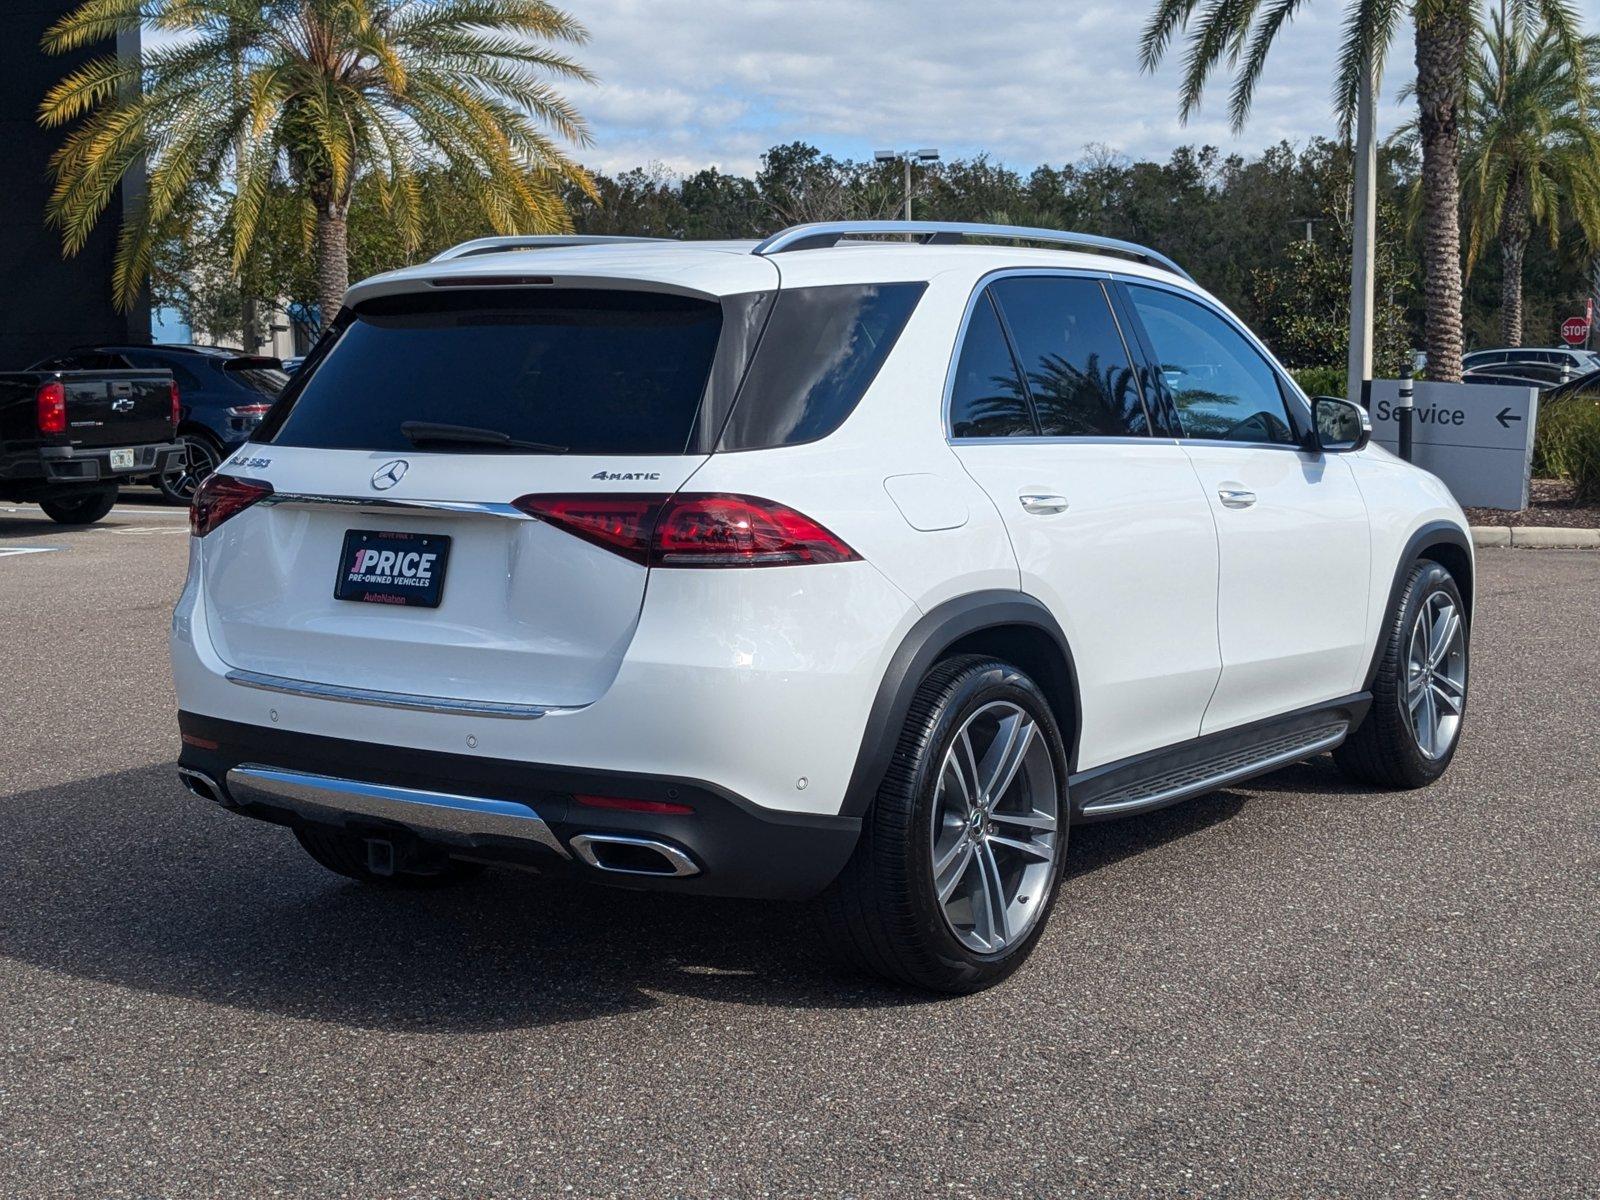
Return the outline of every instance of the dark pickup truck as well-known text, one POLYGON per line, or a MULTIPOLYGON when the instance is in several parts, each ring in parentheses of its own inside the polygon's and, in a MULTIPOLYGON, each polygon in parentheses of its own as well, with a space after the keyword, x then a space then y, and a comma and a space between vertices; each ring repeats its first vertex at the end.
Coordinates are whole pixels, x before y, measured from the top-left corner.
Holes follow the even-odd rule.
POLYGON ((163 370, 32 371, 0 373, 0 500, 37 502, 51 519, 64 524, 88 524, 103 518, 115 503, 119 482, 174 469, 182 463, 183 449, 174 441, 180 403, 171 373, 163 370))

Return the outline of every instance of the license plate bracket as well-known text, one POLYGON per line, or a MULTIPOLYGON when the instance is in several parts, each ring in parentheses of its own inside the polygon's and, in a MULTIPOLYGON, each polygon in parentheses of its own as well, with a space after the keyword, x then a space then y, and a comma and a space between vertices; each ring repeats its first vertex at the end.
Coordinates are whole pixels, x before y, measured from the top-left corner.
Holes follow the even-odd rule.
POLYGON ((109 466, 112 471, 129 471, 136 468, 136 459, 135 450, 131 448, 120 448, 109 450, 109 466))
POLYGON ((391 531, 351 529, 345 532, 334 592, 335 599, 400 606, 435 608, 440 605, 452 538, 444 535, 391 531))

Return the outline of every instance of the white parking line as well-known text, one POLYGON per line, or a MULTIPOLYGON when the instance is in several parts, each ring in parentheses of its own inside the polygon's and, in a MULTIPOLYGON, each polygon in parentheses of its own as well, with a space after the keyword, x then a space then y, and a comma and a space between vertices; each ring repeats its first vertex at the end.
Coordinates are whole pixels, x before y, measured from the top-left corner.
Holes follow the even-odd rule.
POLYGON ((63 551, 67 547, 55 546, 40 547, 0 548, 0 557, 54 552, 63 551))

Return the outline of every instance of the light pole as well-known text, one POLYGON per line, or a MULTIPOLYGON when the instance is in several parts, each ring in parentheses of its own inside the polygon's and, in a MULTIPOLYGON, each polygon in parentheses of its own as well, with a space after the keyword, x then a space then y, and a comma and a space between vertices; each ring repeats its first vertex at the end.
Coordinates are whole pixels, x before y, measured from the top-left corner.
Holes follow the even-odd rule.
POLYGON ((1354 206, 1352 239, 1351 299, 1347 369, 1347 395, 1353 402, 1364 403, 1367 398, 1367 386, 1373 375, 1377 161, 1376 138, 1376 103, 1377 81, 1371 56, 1362 60, 1354 134, 1354 206))
POLYGON ((904 206, 904 219, 908 221, 912 220, 912 162, 930 163, 940 161, 940 151, 935 148, 922 148, 924 149, 902 151, 890 150, 879 150, 875 152, 875 160, 881 163, 897 161, 903 162, 905 187, 904 206))

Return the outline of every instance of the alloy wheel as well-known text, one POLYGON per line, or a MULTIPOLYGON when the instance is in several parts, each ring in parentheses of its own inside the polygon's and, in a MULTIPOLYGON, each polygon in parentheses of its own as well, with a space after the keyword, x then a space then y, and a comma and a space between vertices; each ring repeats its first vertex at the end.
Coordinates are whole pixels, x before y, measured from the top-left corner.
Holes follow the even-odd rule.
POLYGON ((1467 661, 1464 624, 1456 601, 1443 590, 1431 593, 1419 609, 1409 640, 1406 679, 1406 700, 1408 720, 1418 748, 1428 759, 1438 759, 1448 753, 1457 736, 1465 704, 1467 661))
POLYGON ((199 485, 220 464, 220 458, 208 443, 197 437, 185 435, 181 439, 184 451, 182 466, 162 476, 160 482, 161 490, 173 502, 189 503, 199 485))
POLYGON ((1026 938, 1046 907, 1057 869, 1056 840, 1062 817, 1060 791, 1049 745, 1037 722, 1017 704, 996 700, 971 713, 954 737, 941 765, 932 808, 931 851, 935 892, 945 921, 961 944, 979 953, 995 954, 1026 938))

